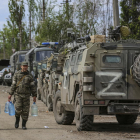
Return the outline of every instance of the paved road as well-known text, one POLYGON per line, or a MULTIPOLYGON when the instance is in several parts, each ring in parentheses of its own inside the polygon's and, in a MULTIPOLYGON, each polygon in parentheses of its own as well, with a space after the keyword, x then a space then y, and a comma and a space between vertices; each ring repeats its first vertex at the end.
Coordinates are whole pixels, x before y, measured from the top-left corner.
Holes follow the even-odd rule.
MULTIPOLYGON (((72 123, 74 124, 67 126, 69 125, 63 126, 65 125, 59 125, 56 123, 52 112, 48 112, 46 106, 41 101, 37 101, 38 108, 39 110, 39 115, 36 117, 32 117, 30 114, 29 120, 27 123, 27 130, 22 130, 21 127, 21 121, 20 123, 20 127, 17 129, 14 128, 15 117, 13 115, 12 117, 5 113, 4 112, 4 107, 5 103, 7 100, 8 93, 5 92, 9 90, 9 87, 6 87, 0 86, 0 103, 1 107, 0 122, 0 140, 139 140, 140 138, 140 117, 134 125, 130 126, 118 125, 118 124, 114 116, 95 116, 95 122, 93 126, 93 131, 88 132, 82 131, 84 132, 78 132, 76 129, 75 123, 72 123), (48 126, 50 128, 44 128, 44 126, 48 126)), ((31 99, 31 105, 32 103, 32 97, 31 99)))

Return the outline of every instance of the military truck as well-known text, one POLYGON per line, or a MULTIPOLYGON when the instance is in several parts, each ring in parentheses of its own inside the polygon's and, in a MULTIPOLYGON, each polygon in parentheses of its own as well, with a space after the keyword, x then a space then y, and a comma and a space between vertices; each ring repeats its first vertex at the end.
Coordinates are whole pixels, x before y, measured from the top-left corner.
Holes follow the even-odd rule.
MULTIPOLYGON (((117 120, 119 124, 134 124, 140 111, 139 104, 140 106, 140 93, 139 95, 140 88, 138 84, 140 80, 139 75, 139 71, 138 67, 140 62, 138 64, 139 59, 138 55, 140 52, 140 41, 134 40, 120 40, 120 34, 116 33, 122 28, 117 28, 117 31, 113 31, 110 39, 105 42, 95 42, 97 41, 91 42, 89 38, 83 39, 78 39, 76 43, 73 43, 71 48, 67 52, 60 60, 62 65, 61 70, 58 77, 55 69, 53 72, 50 65, 50 70, 47 62, 48 72, 48 76, 46 73, 46 78, 48 79, 47 100, 50 99, 53 105, 53 110, 55 119, 58 124, 69 125, 75 120, 77 129, 80 131, 85 130, 92 130, 94 115, 115 115, 117 120), (48 98, 49 95, 52 98, 48 98), (56 83, 54 84, 55 79, 56 83)), ((58 58, 59 54, 47 60, 49 61, 55 60, 58 58)), ((55 68, 57 68, 57 61, 55 61, 55 68)))
POLYGON ((25 61, 28 62, 28 67, 29 65, 28 69, 30 73, 31 72, 33 71, 35 75, 36 79, 38 77, 38 73, 37 68, 39 62, 43 61, 46 57, 47 56, 49 58, 51 54, 52 53, 54 52, 53 49, 52 49, 50 44, 46 44, 46 45, 43 43, 42 43, 43 45, 32 48, 31 50, 26 53, 25 57, 25 61))
POLYGON ((46 105, 46 96, 45 98, 46 93, 45 88, 46 84, 45 83, 47 82, 44 81, 45 79, 44 80, 45 76, 45 72, 47 68, 46 59, 42 60, 44 61, 39 62, 37 67, 38 75, 37 82, 38 80, 38 84, 37 87, 38 87, 37 91, 38 89, 37 94, 39 101, 41 99, 46 105))
POLYGON ((64 56, 66 55, 59 53, 55 53, 51 55, 51 57, 45 60, 45 64, 43 61, 42 66, 45 65, 47 66, 47 68, 45 72, 45 74, 43 88, 42 88, 44 92, 41 93, 41 99, 45 104, 46 102, 46 106, 47 106, 49 111, 52 111, 53 109, 53 102, 55 95, 56 90, 57 92, 58 86, 59 76, 60 76, 62 72, 62 68, 64 63, 64 56))
POLYGON ((29 66, 28 68, 29 72, 33 74, 34 76, 34 80, 38 82, 35 82, 37 87, 37 91, 38 99, 41 99, 41 93, 43 92, 42 87, 43 87, 43 83, 42 79, 43 80, 41 76, 41 74, 44 74, 40 72, 42 71, 41 67, 41 62, 45 59, 50 57, 52 53, 54 53, 58 47, 56 46, 58 46, 58 42, 45 42, 40 46, 36 46, 38 47, 33 48, 28 52, 27 52, 25 57, 25 61, 28 62, 28 66, 29 66))
POLYGON ((11 54, 10 61, 11 69, 12 77, 16 71, 20 70, 21 64, 24 60, 25 58, 25 54, 30 50, 26 49, 28 50, 23 50, 15 52, 12 56, 11 54))

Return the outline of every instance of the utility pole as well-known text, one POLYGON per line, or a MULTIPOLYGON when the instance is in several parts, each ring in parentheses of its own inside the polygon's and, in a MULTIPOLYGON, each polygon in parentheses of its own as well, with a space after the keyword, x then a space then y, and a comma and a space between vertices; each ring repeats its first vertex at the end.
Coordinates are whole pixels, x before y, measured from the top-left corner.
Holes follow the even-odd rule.
POLYGON ((30 29, 29 34, 29 45, 31 50, 31 8, 30 10, 30 14, 29 19, 30 28, 29 31, 30 29))
POLYGON ((66 0, 66 11, 68 22, 69 20, 69 4, 68 6, 69 1, 67 0, 66 0))
POLYGON ((63 0, 63 3, 60 4, 66 4, 66 16, 69 23, 70 18, 69 7, 69 2, 71 2, 71 0, 63 0))
POLYGON ((43 0, 43 21, 45 21, 45 8, 46 10, 45 5, 45 0, 43 0))
POLYGON ((3 57, 5 60, 5 36, 3 36, 3 57))
POLYGON ((119 14, 118 1, 119 0, 113 0, 113 10, 114 24, 114 29, 115 27, 120 25, 119 14))
POLYGON ((20 36, 20 50, 22 50, 22 8, 20 4, 20 17, 19 21, 20 19, 19 24, 20 36))

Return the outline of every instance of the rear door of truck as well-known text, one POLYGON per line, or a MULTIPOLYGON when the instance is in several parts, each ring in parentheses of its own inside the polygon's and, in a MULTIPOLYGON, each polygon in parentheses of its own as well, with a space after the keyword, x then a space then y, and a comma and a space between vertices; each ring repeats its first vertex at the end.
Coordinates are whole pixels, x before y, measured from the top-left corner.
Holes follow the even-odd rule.
POLYGON ((127 58, 128 52, 127 50, 123 50, 113 49, 114 50, 108 49, 110 50, 102 49, 98 49, 95 54, 96 55, 95 62, 95 94, 98 99, 127 99, 128 94, 127 91, 127 58))

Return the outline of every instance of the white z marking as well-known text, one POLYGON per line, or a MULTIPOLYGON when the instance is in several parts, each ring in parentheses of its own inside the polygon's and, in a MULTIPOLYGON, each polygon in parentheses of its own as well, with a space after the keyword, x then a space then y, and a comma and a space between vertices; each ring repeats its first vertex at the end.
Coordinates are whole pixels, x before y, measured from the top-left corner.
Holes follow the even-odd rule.
POLYGON ((115 92, 106 92, 107 90, 111 88, 114 83, 115 82, 120 78, 122 77, 122 73, 118 72, 96 72, 96 75, 100 77, 103 76, 107 76, 114 77, 110 82, 109 80, 108 86, 97 93, 97 96, 100 96, 98 97, 103 96, 126 96, 126 94, 125 93, 115 92))

